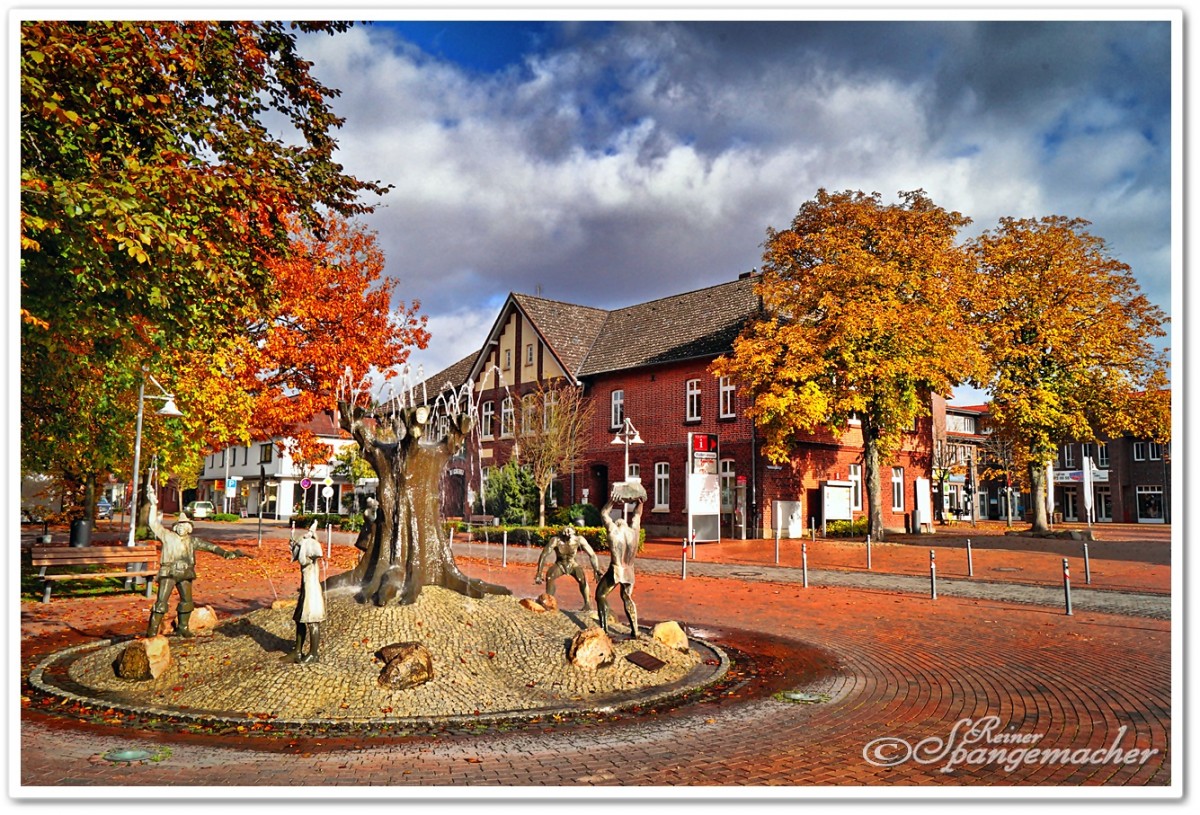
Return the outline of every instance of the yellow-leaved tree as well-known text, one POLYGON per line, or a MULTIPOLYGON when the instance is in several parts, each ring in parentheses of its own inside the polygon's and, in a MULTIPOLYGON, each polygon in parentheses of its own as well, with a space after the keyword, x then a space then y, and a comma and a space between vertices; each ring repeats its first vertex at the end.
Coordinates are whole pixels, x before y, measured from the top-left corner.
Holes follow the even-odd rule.
POLYGON ((1154 340, 1165 335, 1166 316, 1143 295, 1128 265, 1112 258, 1104 241, 1086 231, 1089 222, 1057 215, 1036 219, 1002 218, 999 225, 972 242, 980 278, 969 288, 972 317, 983 328, 983 347, 988 367, 984 381, 991 395, 990 420, 996 434, 1013 441, 1014 464, 1028 471, 1034 533, 1047 531, 1046 468, 1063 442, 1095 440, 1097 431, 1112 436, 1129 432, 1163 442, 1170 441, 1166 351, 1155 348, 1154 340))
POLYGON ((885 537, 880 469, 898 447, 904 431, 929 412, 929 393, 944 393, 979 374, 981 359, 976 329, 965 321, 961 301, 970 272, 970 256, 957 241, 958 232, 970 219, 937 206, 923 191, 901 192, 899 203, 885 204, 878 193, 851 191, 829 193, 823 189, 801 207, 788 230, 768 230, 759 293, 765 310, 762 318, 748 324, 729 355, 714 362, 714 374, 733 377, 754 403, 748 412, 765 436, 764 454, 774 462, 788 461, 797 442, 822 427, 841 432, 855 416, 861 421, 864 466, 868 492, 868 532, 877 540, 885 537))

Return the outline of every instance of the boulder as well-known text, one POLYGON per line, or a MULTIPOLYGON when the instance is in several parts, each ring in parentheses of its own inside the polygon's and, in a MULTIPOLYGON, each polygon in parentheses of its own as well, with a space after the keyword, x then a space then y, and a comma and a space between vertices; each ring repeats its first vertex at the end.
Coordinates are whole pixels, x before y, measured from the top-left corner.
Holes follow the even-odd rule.
POLYGON ((674 621, 665 621, 657 624, 652 628, 651 638, 673 649, 686 652, 689 648, 688 638, 680 625, 674 621))
POLYGON ((544 613, 547 609, 537 601, 531 598, 524 598, 519 601, 519 603, 522 607, 536 613, 544 613))
POLYGON ((219 622, 215 611, 211 605, 195 608, 189 620, 189 629, 196 634, 211 634, 219 622))
POLYGON ((590 627, 581 631, 572 638, 568 653, 568 659, 572 664, 582 668, 593 670, 604 665, 611 664, 615 658, 613 644, 607 633, 597 627, 590 627))
POLYGON ((547 593, 543 593, 536 598, 536 601, 544 610, 552 612, 558 610, 558 605, 555 597, 547 593))
POLYGON ((131 681, 141 681, 157 678, 168 666, 171 660, 169 643, 166 637, 160 635, 154 637, 135 640, 122 651, 115 668, 116 673, 119 678, 131 681))
POLYGON ((378 679, 378 684, 382 687, 394 690, 404 690, 419 686, 431 680, 434 675, 431 653, 423 644, 413 642, 391 644, 380 649, 379 655, 386 658, 386 663, 378 679))

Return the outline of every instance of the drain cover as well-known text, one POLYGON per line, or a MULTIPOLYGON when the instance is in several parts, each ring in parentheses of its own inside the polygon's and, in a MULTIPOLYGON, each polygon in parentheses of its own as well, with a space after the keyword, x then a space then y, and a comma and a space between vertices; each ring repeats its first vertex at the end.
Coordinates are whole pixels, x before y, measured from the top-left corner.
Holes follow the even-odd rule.
POLYGON ((784 700, 792 702, 807 704, 815 704, 829 702, 831 698, 828 694, 796 691, 783 691, 777 695, 784 700))
POLYGON ((754 577, 763 576, 763 573, 758 571, 736 571, 731 573, 732 576, 741 577, 754 577))
POLYGON ((1000 567, 993 567, 991 571, 1002 572, 1017 572, 1022 571, 1022 567, 1005 566, 1000 567))
POLYGON ((650 654, 642 651, 634 651, 626 656, 627 660, 644 669, 652 672, 662 668, 666 663, 650 654))
POLYGON ((132 762, 149 760, 153 754, 146 750, 140 749, 118 749, 104 754, 103 758, 111 762, 132 762))

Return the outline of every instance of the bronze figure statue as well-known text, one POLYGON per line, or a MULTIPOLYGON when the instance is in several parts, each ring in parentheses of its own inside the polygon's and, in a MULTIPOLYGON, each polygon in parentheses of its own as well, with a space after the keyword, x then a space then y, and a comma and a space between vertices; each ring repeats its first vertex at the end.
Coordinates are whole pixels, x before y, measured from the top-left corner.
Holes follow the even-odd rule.
POLYGON ((573 526, 567 525, 562 530, 560 535, 550 538, 545 545, 538 561, 534 580, 535 584, 541 584, 543 580, 543 571, 552 554, 555 560, 544 576, 547 592, 552 598, 555 594, 554 582, 557 578, 564 575, 569 575, 577 581, 584 601, 583 612, 592 611, 586 570, 576 559, 576 555, 581 548, 589 559, 594 577, 598 582, 600 575, 599 563, 595 553, 584 537, 578 534, 573 526))
POLYGON ((169 599, 173 589, 178 591, 177 620, 176 635, 187 638, 195 636, 187 626, 194 607, 191 584, 195 578, 195 550, 209 551, 227 559, 250 556, 238 550, 226 550, 208 541, 191 536, 194 526, 185 513, 181 511, 171 531, 163 527, 157 505, 156 489, 148 489, 149 526, 153 534, 162 543, 158 581, 158 590, 146 631, 146 637, 156 636, 168 607, 169 599))
POLYGON ((283 658, 287 661, 306 664, 318 661, 321 630, 321 624, 325 618, 325 604, 319 572, 318 562, 323 556, 321 545, 316 534, 317 524, 315 520, 309 530, 298 540, 290 540, 292 560, 300 565, 301 573, 301 582, 298 601, 293 617, 296 629, 294 649, 283 658), (304 653, 305 638, 309 643, 308 652, 304 653))
POLYGON ((627 482, 621 482, 615 485, 612 493, 601 512, 608 534, 611 559, 608 569, 599 581, 596 592, 597 608, 602 629, 609 634, 610 616, 607 596, 613 588, 619 586, 626 614, 629 619, 632 639, 639 638, 636 606, 632 597, 634 585, 634 563, 640 544, 640 523, 646 495, 640 484, 631 485, 627 482), (623 517, 613 520, 610 515, 614 502, 635 502, 636 506, 631 523, 627 523, 623 517))

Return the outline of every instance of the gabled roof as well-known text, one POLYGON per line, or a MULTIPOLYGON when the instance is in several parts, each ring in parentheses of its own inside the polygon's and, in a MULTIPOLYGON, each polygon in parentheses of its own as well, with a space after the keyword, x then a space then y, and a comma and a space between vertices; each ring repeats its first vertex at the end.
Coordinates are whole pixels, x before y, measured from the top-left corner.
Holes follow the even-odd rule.
POLYGON ((748 275, 731 282, 631 306, 610 312, 578 375, 583 376, 703 357, 716 356, 729 351, 746 322, 760 312, 760 302, 754 291, 757 277, 748 275))
POLYGON ((610 314, 605 310, 515 293, 511 296, 542 337, 563 368, 573 377, 577 377, 586 358, 610 314))
POLYGON ((479 355, 478 350, 470 355, 454 363, 450 366, 428 377, 423 381, 426 387, 425 392, 428 398, 433 399, 439 393, 448 386, 457 389, 469 379, 476 360, 479 355))

